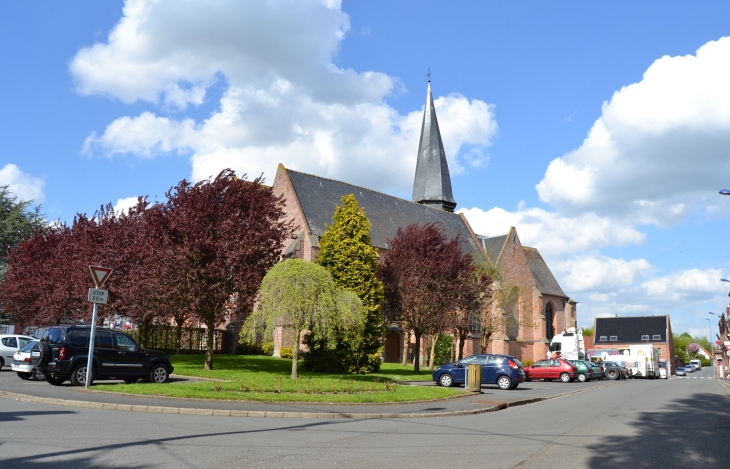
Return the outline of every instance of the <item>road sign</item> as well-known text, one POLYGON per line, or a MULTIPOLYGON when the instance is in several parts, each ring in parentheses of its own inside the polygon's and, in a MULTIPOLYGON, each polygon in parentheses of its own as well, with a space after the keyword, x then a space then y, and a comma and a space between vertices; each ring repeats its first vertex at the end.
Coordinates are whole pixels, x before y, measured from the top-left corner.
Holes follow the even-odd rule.
POLYGON ((102 287, 108 278, 111 273, 112 273, 113 269, 105 267, 97 266, 89 266, 90 271, 94 282, 97 289, 102 287))
POLYGON ((107 304, 108 294, 108 290, 98 289, 94 288, 90 288, 88 292, 88 301, 97 304, 107 304))

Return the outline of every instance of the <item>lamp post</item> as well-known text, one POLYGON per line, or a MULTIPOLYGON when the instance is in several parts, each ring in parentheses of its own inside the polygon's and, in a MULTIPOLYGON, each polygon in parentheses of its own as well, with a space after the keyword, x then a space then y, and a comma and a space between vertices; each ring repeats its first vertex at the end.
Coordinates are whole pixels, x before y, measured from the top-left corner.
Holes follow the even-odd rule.
MULTIPOLYGON (((709 335, 711 361, 713 369, 713 378, 717 377, 714 355, 712 337, 712 322, 710 318, 706 318, 708 321, 710 336, 709 335)), ((709 315, 715 316, 716 315, 712 312, 708 312, 709 315)))

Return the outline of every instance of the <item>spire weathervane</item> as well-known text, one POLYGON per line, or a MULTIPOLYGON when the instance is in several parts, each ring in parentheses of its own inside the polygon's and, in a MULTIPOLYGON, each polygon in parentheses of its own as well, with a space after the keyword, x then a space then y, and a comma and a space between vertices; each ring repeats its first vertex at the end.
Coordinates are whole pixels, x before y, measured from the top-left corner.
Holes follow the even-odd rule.
POLYGON ((427 76, 429 84, 431 80, 430 81, 431 76, 430 67, 428 67, 428 71, 427 76))

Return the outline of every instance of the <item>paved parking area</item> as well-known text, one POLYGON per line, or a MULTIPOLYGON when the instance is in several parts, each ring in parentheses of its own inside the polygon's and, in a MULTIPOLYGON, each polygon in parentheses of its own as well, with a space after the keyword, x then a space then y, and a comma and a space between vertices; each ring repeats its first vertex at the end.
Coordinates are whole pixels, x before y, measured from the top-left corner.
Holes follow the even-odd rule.
MULTIPOLYGON (((95 403, 140 406, 209 409, 229 411, 275 412, 290 412, 399 414, 442 414, 446 412, 460 413, 480 410, 497 406, 501 408, 554 398, 578 392, 590 391, 608 386, 624 384, 628 381, 597 381, 585 383, 537 382, 522 383, 517 390, 503 391, 494 386, 483 386, 481 395, 467 393, 462 397, 414 403, 372 404, 346 404, 268 403, 241 401, 222 401, 195 399, 179 399, 121 394, 93 390, 94 386, 87 390, 82 387, 74 387, 67 383, 61 386, 53 386, 43 381, 24 381, 8 370, 2 370, 0 374, 0 391, 42 398, 60 399, 72 401, 86 401, 95 403)), ((172 376, 170 385, 179 385, 192 380, 179 376, 172 376)))

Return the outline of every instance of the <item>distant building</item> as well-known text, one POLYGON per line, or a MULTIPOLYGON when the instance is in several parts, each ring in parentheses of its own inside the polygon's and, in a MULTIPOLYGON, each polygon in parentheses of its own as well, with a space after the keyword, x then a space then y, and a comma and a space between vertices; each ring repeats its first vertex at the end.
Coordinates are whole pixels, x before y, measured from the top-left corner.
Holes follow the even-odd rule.
POLYGON ((675 369, 681 365, 674 353, 674 345, 670 319, 669 315, 661 316, 611 317, 594 319, 594 349, 617 349, 621 352, 628 350, 630 345, 649 343, 660 350, 660 360, 666 360, 671 367, 669 371, 673 374, 675 369))

